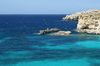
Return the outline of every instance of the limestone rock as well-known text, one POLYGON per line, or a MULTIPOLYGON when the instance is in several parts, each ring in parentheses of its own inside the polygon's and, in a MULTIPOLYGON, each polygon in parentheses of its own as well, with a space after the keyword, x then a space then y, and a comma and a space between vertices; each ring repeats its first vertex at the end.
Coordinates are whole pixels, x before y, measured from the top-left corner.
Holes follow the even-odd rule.
POLYGON ((78 32, 81 32, 91 34, 100 34, 100 10, 93 10, 95 11, 90 11, 84 12, 84 14, 80 16, 79 16, 77 28, 78 32))
POLYGON ((51 35, 58 36, 64 36, 71 35, 71 31, 60 31, 51 35))
POLYGON ((56 32, 61 30, 57 28, 56 28, 51 28, 50 31, 56 32))
POLYGON ((96 30, 84 29, 79 29, 76 31, 89 34, 93 34, 100 35, 100 30, 96 30))
POLYGON ((45 30, 40 30, 40 35, 47 34, 47 33, 51 33, 51 32, 48 28, 45 30))
POLYGON ((63 17, 63 20, 68 21, 78 21, 78 19, 81 14, 80 12, 75 14, 70 15, 66 15, 66 17, 63 17))
POLYGON ((94 18, 94 19, 98 19, 96 18, 95 18, 95 14, 98 18, 100 15, 97 14, 100 13, 100 10, 90 10, 88 11, 78 12, 75 14, 70 15, 66 15, 66 17, 61 18, 66 21, 78 21, 79 17, 82 16, 87 16, 88 17, 89 16, 94 18))
POLYGON ((62 19, 64 20, 68 20, 66 21, 70 20, 68 21, 74 21, 78 20, 77 29, 78 32, 81 32, 91 34, 100 34, 100 10, 92 10, 88 11, 85 11, 74 14, 70 15, 65 15, 67 16, 62 19))
POLYGON ((40 30, 40 35, 47 34, 53 32, 57 32, 61 30, 57 28, 51 28, 50 31, 48 27, 46 30, 40 30))

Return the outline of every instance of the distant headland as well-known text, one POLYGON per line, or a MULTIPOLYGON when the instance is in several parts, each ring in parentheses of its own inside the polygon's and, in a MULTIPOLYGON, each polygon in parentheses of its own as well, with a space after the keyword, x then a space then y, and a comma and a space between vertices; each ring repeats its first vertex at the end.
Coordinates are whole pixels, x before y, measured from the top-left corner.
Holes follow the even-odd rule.
POLYGON ((78 33, 79 32, 91 34, 99 34, 100 36, 100 10, 90 10, 88 11, 78 12, 78 13, 70 15, 65 15, 67 16, 63 18, 63 20, 68 21, 78 21, 77 28, 78 33))

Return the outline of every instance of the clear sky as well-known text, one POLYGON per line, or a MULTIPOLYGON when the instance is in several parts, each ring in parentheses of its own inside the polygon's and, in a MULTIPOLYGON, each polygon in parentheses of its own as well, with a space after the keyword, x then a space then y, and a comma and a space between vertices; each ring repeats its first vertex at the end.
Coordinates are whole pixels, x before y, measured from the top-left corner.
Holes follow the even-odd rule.
POLYGON ((96 10, 96 9, 100 10, 100 0, 0 0, 0 14, 73 14, 77 12, 91 10, 96 10))

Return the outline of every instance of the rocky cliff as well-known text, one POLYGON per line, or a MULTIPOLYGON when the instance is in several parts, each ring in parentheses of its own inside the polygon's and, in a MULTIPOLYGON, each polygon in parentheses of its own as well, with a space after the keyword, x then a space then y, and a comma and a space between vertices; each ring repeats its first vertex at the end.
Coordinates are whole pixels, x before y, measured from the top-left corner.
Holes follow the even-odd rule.
POLYGON ((100 34, 100 10, 89 10, 91 11, 86 11, 74 14, 75 15, 68 15, 62 19, 65 20, 72 20, 70 21, 74 20, 76 21, 77 19, 78 22, 77 27, 77 31, 80 32, 92 34, 100 34))
POLYGON ((65 15, 67 16, 63 18, 63 20, 68 21, 78 21, 78 19, 81 14, 81 12, 78 13, 70 15, 65 15))

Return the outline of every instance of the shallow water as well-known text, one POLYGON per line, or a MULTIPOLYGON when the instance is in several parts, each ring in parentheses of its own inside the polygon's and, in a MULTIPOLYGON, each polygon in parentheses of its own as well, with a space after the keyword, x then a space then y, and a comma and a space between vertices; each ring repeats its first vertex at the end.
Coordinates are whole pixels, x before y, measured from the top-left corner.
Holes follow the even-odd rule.
POLYGON ((77 33, 75 30, 77 25, 77 22, 63 21, 62 22, 62 17, 66 16, 64 15, 0 15, 0 66, 100 66, 100 36, 98 35, 93 35, 77 33), (46 27, 51 28, 56 27, 62 30, 68 30, 72 31, 72 35, 68 36, 58 36, 60 37, 54 36, 50 36, 49 34, 45 35, 39 35, 39 30, 42 30, 48 28, 46 27))

